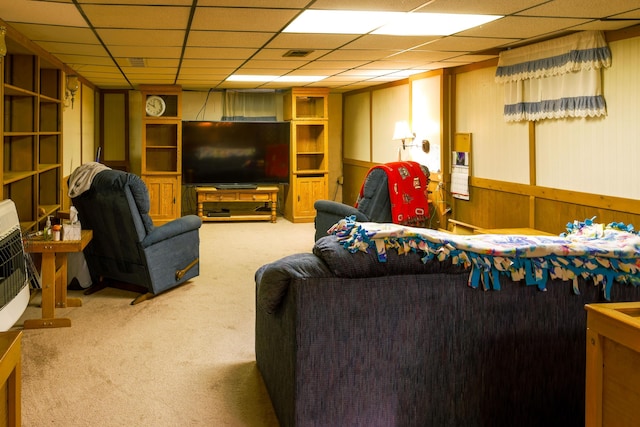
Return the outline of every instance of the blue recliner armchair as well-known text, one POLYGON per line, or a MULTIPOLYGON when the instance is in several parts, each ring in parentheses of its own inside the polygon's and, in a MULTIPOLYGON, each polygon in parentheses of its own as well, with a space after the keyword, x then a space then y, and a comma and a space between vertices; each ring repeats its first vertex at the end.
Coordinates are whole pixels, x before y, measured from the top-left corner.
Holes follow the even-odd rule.
MULTIPOLYGON (((316 211, 315 224, 315 241, 327 235, 327 230, 340 220, 353 215, 357 222, 367 222, 390 223, 394 222, 392 215, 392 205, 389 193, 389 182, 387 172, 382 168, 373 167, 368 171, 355 207, 334 201, 328 200, 318 200, 313 204, 316 211)), ((411 161, 405 162, 393 162, 385 164, 394 167, 403 164, 411 166, 413 171, 422 171, 419 177, 422 186, 426 189, 429 183, 429 171, 427 167, 411 161)), ((423 204, 428 213, 428 199, 425 191, 423 204)))
POLYGON ((179 285, 199 275, 199 229, 202 223, 197 215, 188 215, 156 227, 149 216, 150 202, 148 190, 141 178, 134 174, 107 168, 94 163, 79 166, 70 179, 70 193, 73 206, 77 209, 82 228, 93 230, 93 238, 84 252, 93 283, 86 293, 92 293, 107 286, 122 287, 143 293, 131 303, 138 303, 179 285), (78 195, 78 185, 84 185, 85 189, 78 195))

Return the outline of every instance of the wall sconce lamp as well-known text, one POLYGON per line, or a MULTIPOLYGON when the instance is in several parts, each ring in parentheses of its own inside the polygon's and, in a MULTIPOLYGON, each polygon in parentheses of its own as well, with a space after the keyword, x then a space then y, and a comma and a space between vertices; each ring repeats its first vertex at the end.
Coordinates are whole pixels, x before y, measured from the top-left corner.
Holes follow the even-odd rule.
POLYGON ((5 36, 6 34, 6 27, 2 26, 0 26, 0 57, 4 57, 6 55, 7 51, 5 36))
POLYGON ((70 103, 71 108, 73 109, 74 102, 76 93, 79 88, 79 81, 77 76, 73 75, 69 75, 66 79, 65 102, 65 107, 70 103))
POLYGON ((402 140, 402 147, 403 151, 406 147, 412 147, 415 144, 410 143, 406 143, 406 139, 412 141, 415 139, 415 135, 410 129, 407 121, 398 121, 395 125, 394 133, 392 139, 395 140, 402 140))

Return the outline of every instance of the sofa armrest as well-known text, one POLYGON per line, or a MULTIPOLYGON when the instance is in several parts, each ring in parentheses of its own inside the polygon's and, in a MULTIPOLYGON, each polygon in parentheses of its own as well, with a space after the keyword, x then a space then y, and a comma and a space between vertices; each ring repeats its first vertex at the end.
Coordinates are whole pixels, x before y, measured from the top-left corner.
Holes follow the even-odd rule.
POLYGON ((329 200, 318 200, 313 204, 316 211, 315 226, 315 238, 316 242, 318 239, 327 235, 327 231, 336 223, 340 220, 352 215, 355 216, 356 221, 363 222, 370 222, 369 217, 354 207, 341 203, 329 200))
POLYGON ((202 223, 201 218, 196 215, 187 215, 173 220, 155 228, 142 240, 141 244, 143 248, 151 246, 159 242, 173 237, 177 235, 183 234, 200 228, 202 223))
POLYGON ((319 278, 335 277, 323 261, 315 255, 308 253, 300 253, 287 256, 268 264, 264 265, 257 270, 255 274, 257 306, 272 315, 277 309, 287 292, 292 279, 319 278))

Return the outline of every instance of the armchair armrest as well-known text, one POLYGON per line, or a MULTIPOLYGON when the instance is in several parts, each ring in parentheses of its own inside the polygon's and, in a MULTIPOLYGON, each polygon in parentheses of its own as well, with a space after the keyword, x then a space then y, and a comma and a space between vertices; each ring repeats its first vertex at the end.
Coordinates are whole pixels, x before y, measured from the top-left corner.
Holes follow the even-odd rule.
POLYGON ((154 228, 141 242, 142 247, 145 248, 155 244, 159 242, 187 232, 199 229, 202 224, 201 218, 196 215, 186 215, 154 228))
POLYGON ((318 200, 313 204, 316 210, 315 227, 315 238, 316 242, 318 239, 327 235, 327 230, 337 222, 342 219, 348 216, 354 215, 359 222, 366 222, 370 221, 367 215, 366 215, 354 207, 341 203, 329 200, 318 200))

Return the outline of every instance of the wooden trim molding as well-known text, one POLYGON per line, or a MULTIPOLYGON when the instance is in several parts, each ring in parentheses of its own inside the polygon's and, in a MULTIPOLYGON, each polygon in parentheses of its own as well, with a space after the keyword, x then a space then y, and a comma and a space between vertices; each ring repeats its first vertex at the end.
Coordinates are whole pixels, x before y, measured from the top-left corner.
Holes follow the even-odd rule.
POLYGON ((530 196, 537 198, 560 202, 568 202, 575 204, 595 207, 605 209, 633 214, 640 215, 640 200, 631 199, 587 193, 575 191, 515 183, 506 182, 476 177, 470 177, 470 185, 474 187, 521 195, 530 196))

